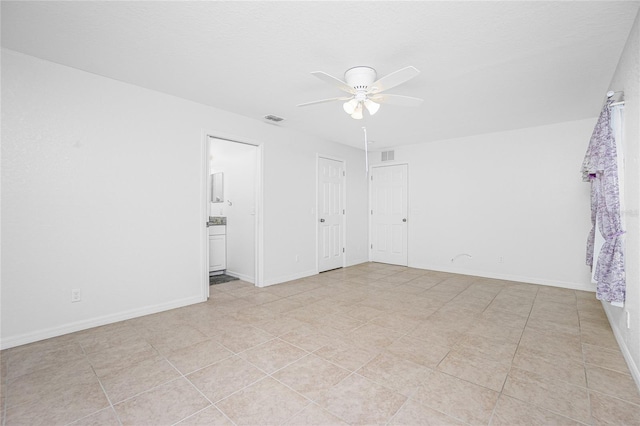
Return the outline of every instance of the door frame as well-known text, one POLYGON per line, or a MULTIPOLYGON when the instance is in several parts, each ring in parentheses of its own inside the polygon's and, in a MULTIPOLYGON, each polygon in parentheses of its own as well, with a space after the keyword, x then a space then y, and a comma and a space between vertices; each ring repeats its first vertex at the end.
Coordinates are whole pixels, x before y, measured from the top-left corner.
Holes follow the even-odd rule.
POLYGON ((372 216, 373 186, 372 182, 373 178, 373 174, 372 170, 375 168, 379 168, 392 166, 405 165, 407 166, 407 186, 406 190, 407 196, 407 236, 405 249, 407 254, 407 268, 409 265, 409 228, 411 220, 410 213, 410 205, 411 203, 409 193, 410 182, 409 181, 409 171, 410 167, 408 162, 401 162, 391 161, 370 166, 370 171, 368 176, 369 196, 369 200, 368 204, 369 208, 368 221, 368 261, 372 263, 373 259, 372 240, 373 232, 372 228, 373 224, 372 216))
POLYGON ((346 206, 347 182, 346 176, 347 170, 347 163, 345 159, 327 155, 316 153, 315 206, 315 223, 314 221, 316 239, 315 248, 315 268, 316 274, 320 274, 319 267, 319 258, 320 254, 319 249, 319 241, 320 237, 318 224, 320 219, 319 214, 319 205, 318 201, 319 197, 320 169, 320 158, 341 162, 343 165, 343 169, 344 173, 342 177, 342 183, 343 187, 342 196, 342 205, 345 212, 342 216, 342 238, 344 251, 342 258, 342 268, 346 266, 346 234, 347 227, 346 222, 347 210, 346 206))
POLYGON ((254 277, 256 287, 262 287, 264 282, 264 245, 263 238, 264 234, 263 223, 263 190, 264 156, 263 143, 235 135, 226 134, 222 132, 203 129, 201 139, 201 206, 200 225, 203 230, 201 234, 201 260, 199 265, 202 283, 202 297, 205 302, 209 296, 209 237, 206 223, 209 219, 210 208, 209 199, 211 181, 209 160, 210 150, 210 138, 218 139, 255 146, 257 150, 257 164, 255 188, 256 188, 255 199, 256 210, 254 220, 254 252, 255 256, 254 277))

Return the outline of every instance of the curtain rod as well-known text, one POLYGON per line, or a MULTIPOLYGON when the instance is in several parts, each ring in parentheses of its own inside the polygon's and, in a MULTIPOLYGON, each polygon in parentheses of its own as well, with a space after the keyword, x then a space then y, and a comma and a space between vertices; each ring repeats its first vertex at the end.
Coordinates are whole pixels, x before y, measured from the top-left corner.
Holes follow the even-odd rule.
MULTIPOLYGON (((624 96, 624 91, 611 91, 611 90, 607 92, 607 100, 609 100, 613 98, 616 94, 622 94, 620 95, 624 96)), ((610 104, 609 103, 609 107, 620 106, 618 105, 623 105, 625 104, 624 100, 619 100, 621 101, 614 102, 610 104)))

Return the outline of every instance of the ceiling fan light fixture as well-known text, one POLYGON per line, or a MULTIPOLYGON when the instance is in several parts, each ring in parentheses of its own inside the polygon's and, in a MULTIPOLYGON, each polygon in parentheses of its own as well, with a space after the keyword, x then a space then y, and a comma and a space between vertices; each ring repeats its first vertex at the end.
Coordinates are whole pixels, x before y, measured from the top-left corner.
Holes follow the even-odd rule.
POLYGON ((357 106, 354 111, 351 115, 352 118, 358 120, 363 118, 363 112, 362 103, 358 102, 357 105, 357 106))
POLYGON ((355 112, 356 108, 358 105, 358 101, 354 98, 343 104, 343 108, 346 113, 350 115, 351 115, 355 112))
POLYGON ((367 98, 364 102, 365 107, 366 107, 370 114, 370 115, 374 115, 379 109, 381 105, 367 98))

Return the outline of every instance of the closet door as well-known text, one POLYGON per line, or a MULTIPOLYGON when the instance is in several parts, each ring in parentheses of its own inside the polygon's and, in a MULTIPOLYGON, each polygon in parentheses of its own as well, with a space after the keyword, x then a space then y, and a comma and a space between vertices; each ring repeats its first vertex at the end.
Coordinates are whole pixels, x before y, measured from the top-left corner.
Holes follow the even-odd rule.
POLYGON ((408 166, 404 164, 376 167, 371 168, 371 243, 371 261, 406 266, 408 262, 407 249, 407 230, 408 226, 407 207, 407 180, 408 166))
POLYGON ((321 272, 342 267, 344 263, 344 247, 343 240, 345 211, 344 206, 344 162, 320 157, 318 161, 318 204, 317 208, 318 214, 318 268, 321 272))

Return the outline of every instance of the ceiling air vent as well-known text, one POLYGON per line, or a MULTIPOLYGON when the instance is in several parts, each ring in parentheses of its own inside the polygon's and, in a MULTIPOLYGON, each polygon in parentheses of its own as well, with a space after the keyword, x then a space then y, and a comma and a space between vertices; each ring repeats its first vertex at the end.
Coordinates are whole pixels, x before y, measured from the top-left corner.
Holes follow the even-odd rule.
POLYGON ((265 115, 264 118, 265 119, 269 121, 276 122, 276 123, 280 122, 284 120, 284 118, 274 115, 270 114, 269 115, 265 115))
POLYGON ((394 151, 390 150, 392 151, 383 151, 381 154, 381 161, 390 161, 394 160, 394 151))

